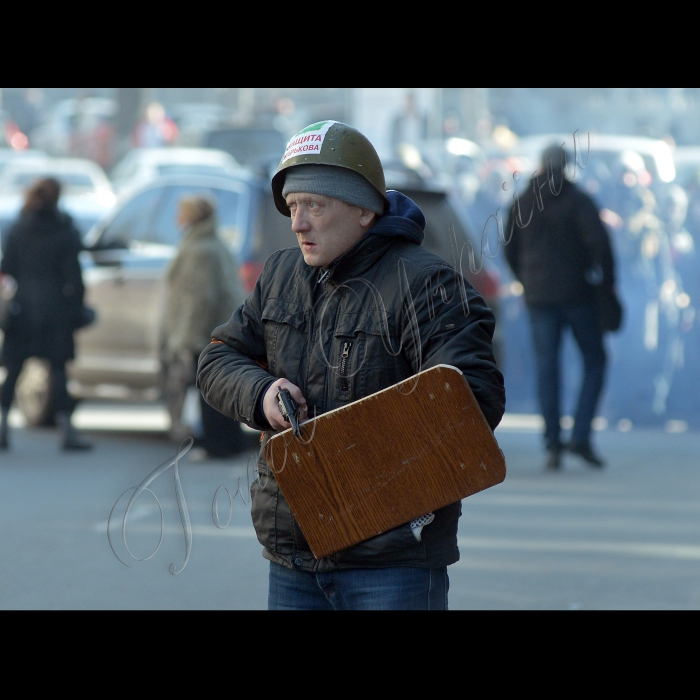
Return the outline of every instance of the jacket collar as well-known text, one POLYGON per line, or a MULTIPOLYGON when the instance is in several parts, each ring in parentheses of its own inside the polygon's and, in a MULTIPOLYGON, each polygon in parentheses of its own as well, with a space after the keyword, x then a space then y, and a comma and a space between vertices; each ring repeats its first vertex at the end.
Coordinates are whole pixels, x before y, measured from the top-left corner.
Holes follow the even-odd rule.
POLYGON ((183 243, 189 243, 203 239, 216 237, 216 220, 213 216, 198 222, 188 227, 184 231, 183 243))
POLYGON ((322 268, 319 272, 319 280, 326 280, 339 284, 350 278, 361 276, 374 266, 377 262, 397 240, 393 238, 378 236, 372 236, 368 234, 352 248, 340 258, 326 268, 322 268))

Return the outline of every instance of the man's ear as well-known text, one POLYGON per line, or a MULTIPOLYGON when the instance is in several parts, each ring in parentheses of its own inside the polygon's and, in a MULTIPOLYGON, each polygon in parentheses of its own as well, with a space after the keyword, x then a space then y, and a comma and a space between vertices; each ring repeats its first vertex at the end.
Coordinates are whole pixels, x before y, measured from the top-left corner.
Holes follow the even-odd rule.
POLYGON ((363 228, 367 228, 374 224, 374 222, 377 217, 376 213, 372 211, 365 209, 361 209, 360 223, 363 228))

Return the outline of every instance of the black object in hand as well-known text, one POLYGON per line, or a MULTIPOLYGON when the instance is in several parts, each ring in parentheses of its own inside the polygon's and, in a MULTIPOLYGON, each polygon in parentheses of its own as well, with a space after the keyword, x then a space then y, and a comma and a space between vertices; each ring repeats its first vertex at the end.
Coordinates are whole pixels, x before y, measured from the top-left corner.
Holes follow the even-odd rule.
POLYGON ((281 413, 285 420, 291 424, 296 437, 301 437, 301 435, 298 418, 299 408, 297 404, 291 396, 288 390, 281 389, 278 394, 278 402, 281 413))

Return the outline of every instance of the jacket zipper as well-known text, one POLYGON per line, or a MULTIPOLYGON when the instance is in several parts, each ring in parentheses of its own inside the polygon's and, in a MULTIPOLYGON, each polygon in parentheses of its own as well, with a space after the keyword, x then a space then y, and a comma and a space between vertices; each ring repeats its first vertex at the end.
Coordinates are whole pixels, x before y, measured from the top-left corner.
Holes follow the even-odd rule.
POLYGON ((349 383, 346 375, 347 367, 347 363, 349 356, 353 343, 349 342, 344 344, 343 351, 341 357, 340 375, 341 381, 341 392, 349 392, 349 383))

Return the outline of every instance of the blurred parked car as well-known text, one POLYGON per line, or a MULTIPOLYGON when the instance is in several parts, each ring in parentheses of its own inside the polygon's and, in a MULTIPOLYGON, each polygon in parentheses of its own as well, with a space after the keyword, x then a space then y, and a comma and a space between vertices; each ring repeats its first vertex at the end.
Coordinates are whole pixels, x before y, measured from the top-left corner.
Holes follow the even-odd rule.
POLYGON ((0 174, 2 174, 3 170, 9 165, 16 162, 21 162, 27 160, 38 160, 45 161, 49 156, 45 152, 33 149, 18 150, 10 148, 0 148, 0 174))
POLYGON ((485 153, 479 145, 469 139, 455 137, 434 141, 428 141, 422 145, 421 151, 433 171, 450 181, 456 189, 462 201, 468 205, 472 203, 480 187, 480 178, 485 168, 487 160, 485 153))
POLYGON ((688 197, 687 228, 695 239, 696 247, 700 247, 700 146, 682 146, 676 148, 674 152, 674 161, 677 172, 676 183, 684 189, 688 197))
POLYGON ((25 159, 10 162, 0 174, 0 196, 9 196, 23 193, 36 179, 48 177, 54 177, 62 183, 64 194, 80 195, 98 200, 107 205, 115 204, 116 199, 112 187, 103 169, 92 161, 85 159, 25 159))
POLYGON ((62 183, 63 189, 61 200, 61 207, 72 216, 83 237, 92 227, 117 201, 108 179, 101 167, 92 161, 81 159, 54 159, 37 157, 31 158, 15 159, 0 172, 0 241, 3 245, 9 228, 18 217, 23 204, 25 191, 36 179, 47 177, 54 177, 62 183))
MULTIPOLYGON (((676 176, 673 153, 669 145, 663 140, 644 137, 592 133, 590 137, 590 162, 594 169, 604 167, 612 176, 619 167, 624 154, 630 152, 638 153, 643 160, 645 167, 651 178, 649 185, 660 183, 667 184, 673 182, 676 176)), ((542 134, 519 138, 509 155, 511 159, 518 160, 522 168, 521 174, 525 184, 534 171, 538 168, 540 156, 546 147, 553 144, 565 144, 565 148, 573 155, 574 149, 574 134, 542 134)), ((579 165, 578 174, 583 177, 588 174, 589 150, 588 134, 579 132, 576 136, 577 152, 579 165)))
MULTIPOLYGON (((264 261, 276 250, 297 245, 289 219, 280 215, 273 202, 269 180, 240 169, 235 177, 173 175, 159 178, 123 196, 117 205, 88 235, 82 261, 87 292, 86 303, 97 311, 97 322, 77 335, 77 360, 69 367, 70 391, 75 398, 155 399, 160 396, 161 367, 158 341, 165 269, 176 253, 181 234, 176 222, 177 203, 184 194, 201 194, 215 199, 222 238, 229 244, 241 263, 240 273, 245 289, 250 293, 261 272, 264 261)), ((479 244, 468 229, 459 203, 450 192, 418 181, 400 188, 422 207, 428 220, 424 245, 458 267, 460 250, 465 246, 473 248, 477 266, 481 263, 479 244)), ((17 389, 17 403, 30 424, 38 425, 50 418, 51 410, 47 367, 39 361, 31 361, 26 367, 17 389)), ((484 269, 475 274, 469 269, 469 253, 465 251, 462 262, 463 272, 497 313, 498 276, 487 260, 484 269)), ((388 170, 390 187, 396 184, 388 170)), ((449 294, 460 290, 445 290, 449 294)))
POLYGON ((676 181, 684 188, 690 182, 696 180, 700 171, 700 146, 679 146, 674 150, 673 155, 674 162, 677 173, 676 181))
MULTIPOLYGON (((160 363, 159 330, 164 288, 164 274, 179 245, 181 233, 176 221, 177 207, 180 198, 186 194, 202 194, 216 200, 221 235, 243 263, 254 260, 252 244, 256 221, 250 216, 258 190, 241 172, 239 179, 210 176, 169 176, 147 183, 123 196, 118 203, 90 232, 85 242, 88 250, 80 256, 86 288, 86 303, 97 311, 96 323, 77 334, 77 359, 69 368, 70 391, 73 398, 156 399, 160 393, 160 363)), ((17 403, 31 425, 40 425, 50 420, 52 412, 47 367, 41 360, 31 360, 25 367, 17 388, 17 403)))
POLYGON ((187 148, 165 147, 163 148, 145 148, 135 149, 126 154, 113 169, 111 175, 112 184, 117 192, 122 193, 128 189, 136 187, 160 177, 170 175, 184 175, 235 176, 240 168, 238 162, 229 154, 221 150, 209 148, 187 148))
POLYGON ((208 148, 220 149, 232 155, 239 164, 252 170, 264 173, 272 165, 276 166, 279 162, 280 154, 284 152, 287 141, 286 136, 274 128, 237 128, 229 127, 210 130, 204 138, 203 145, 208 148))

